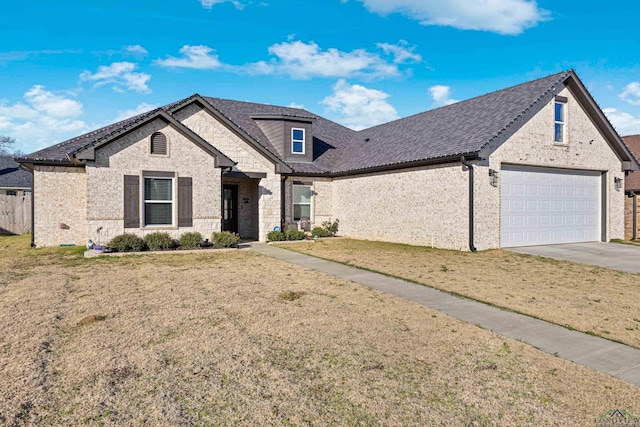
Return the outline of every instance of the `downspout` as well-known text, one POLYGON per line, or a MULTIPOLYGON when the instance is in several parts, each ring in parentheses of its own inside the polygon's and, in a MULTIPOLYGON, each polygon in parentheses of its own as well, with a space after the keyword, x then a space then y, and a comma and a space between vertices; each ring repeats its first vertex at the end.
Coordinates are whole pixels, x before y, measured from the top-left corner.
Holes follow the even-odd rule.
POLYGON ((281 182, 281 231, 285 232, 284 228, 286 220, 285 215, 286 217, 286 205, 285 201, 286 191, 286 186, 285 184, 288 178, 286 175, 282 177, 281 182))
POLYGON ((461 164, 468 168, 469 172, 469 248, 472 253, 478 251, 474 245, 474 169, 472 164, 467 161, 464 156, 461 156, 461 164))

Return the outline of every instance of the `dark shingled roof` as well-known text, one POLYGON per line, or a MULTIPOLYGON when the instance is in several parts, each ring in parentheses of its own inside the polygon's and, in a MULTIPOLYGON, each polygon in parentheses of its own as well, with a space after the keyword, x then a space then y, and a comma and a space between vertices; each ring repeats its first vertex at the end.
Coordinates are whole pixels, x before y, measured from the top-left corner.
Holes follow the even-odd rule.
POLYGON ((375 167, 428 160, 478 152, 501 132, 505 132, 508 126, 512 128, 517 127, 518 118, 531 108, 553 88, 566 79, 570 72, 564 72, 457 103, 363 130, 357 133, 334 167, 334 172, 350 171, 375 167))
MULTIPOLYGON (((628 136, 622 137, 623 140, 632 153, 636 158, 636 159, 640 159, 640 135, 632 135, 628 136)), ((625 181, 625 191, 633 191, 640 192, 640 171, 633 171, 635 172, 630 172, 625 181)))
POLYGON ((31 173, 25 170, 20 169, 18 163, 9 156, 0 156, 0 188, 15 189, 27 189, 32 187, 33 178, 31 173))
POLYGON ((526 122, 526 116, 535 112, 544 105, 553 94, 561 91, 565 81, 574 72, 566 71, 560 73, 443 107, 356 132, 303 109, 245 102, 216 98, 193 96, 154 110, 108 126, 25 156, 22 161, 36 160, 58 162, 68 162, 68 155, 137 124, 150 117, 161 109, 170 114, 198 98, 204 101, 277 159, 282 158, 251 116, 274 115, 313 119, 314 163, 287 163, 296 173, 317 174, 343 173, 374 168, 449 158, 460 155, 472 155, 510 135, 526 122))

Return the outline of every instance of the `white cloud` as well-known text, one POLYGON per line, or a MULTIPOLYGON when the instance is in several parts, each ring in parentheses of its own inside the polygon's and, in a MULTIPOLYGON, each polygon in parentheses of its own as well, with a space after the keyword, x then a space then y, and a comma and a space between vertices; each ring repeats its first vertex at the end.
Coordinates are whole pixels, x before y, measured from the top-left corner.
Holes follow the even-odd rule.
POLYGON ((147 54, 148 52, 144 47, 138 44, 139 45, 132 45, 123 47, 125 51, 130 53, 143 56, 147 54))
POLYGON ((294 102, 291 102, 288 106, 288 107, 293 108, 301 109, 305 109, 305 106, 303 104, 299 104, 294 102))
POLYGON ((393 56, 393 62, 397 64, 412 63, 417 63, 422 61, 421 55, 414 53, 415 46, 409 46, 407 42, 402 39, 398 44, 382 43, 378 43, 377 47, 383 50, 387 54, 393 56))
POLYGON ((138 65, 130 62, 115 62, 107 66, 100 66, 96 72, 85 71, 80 74, 80 81, 92 81, 96 87, 110 85, 115 91, 120 92, 127 90, 143 93, 149 93, 151 91, 147 84, 151 77, 149 74, 134 71, 138 65))
POLYGON ((434 101, 437 106, 443 106, 450 105, 459 101, 451 98, 451 90, 449 86, 441 85, 434 85, 428 89, 434 101))
POLYGON ((183 56, 179 58, 169 56, 168 58, 162 60, 158 59, 154 63, 161 66, 168 67, 173 67, 199 69, 217 69, 223 66, 218 57, 218 55, 211 53, 215 51, 208 46, 200 45, 184 45, 179 51, 183 56))
POLYGON ((330 111, 338 115, 337 120, 346 126, 355 130, 359 130, 390 121, 398 118, 397 110, 386 101, 389 95, 382 91, 374 89, 370 89, 360 85, 349 85, 346 80, 340 79, 333 87, 334 94, 327 97, 320 102, 327 107, 330 111))
POLYGON ((153 104, 149 104, 145 102, 143 102, 136 107, 132 109, 123 110, 119 110, 117 115, 112 122, 118 122, 138 115, 158 108, 158 105, 153 104))
POLYGON ((640 105, 640 82, 632 82, 625 86, 624 90, 619 94, 619 98, 628 103, 632 105, 640 105))
POLYGON ((0 100, 0 129, 2 133, 15 138, 17 143, 15 148, 27 152, 31 152, 48 145, 65 140, 88 130, 86 123, 77 118, 84 113, 83 104, 73 99, 69 98, 70 94, 57 94, 47 90, 42 85, 33 85, 23 96, 25 103, 18 102, 9 106, 6 100, 0 100))
POLYGON ((240 10, 244 8, 244 4, 241 2, 237 0, 198 0, 201 4, 203 8, 208 9, 212 9, 213 5, 220 4, 228 2, 232 3, 236 8, 236 9, 240 10))
POLYGON ((75 100, 67 98, 61 95, 56 95, 50 91, 46 91, 42 85, 35 85, 24 94, 25 100, 39 113, 44 113, 51 117, 60 118, 73 118, 77 117, 83 113, 83 107, 81 103, 75 100))
POLYGON ((418 20, 422 25, 431 25, 448 26, 465 30, 477 30, 493 32, 500 34, 516 35, 531 27, 549 18, 549 12, 538 7, 536 0, 479 0, 475 1, 459 0, 357 0, 363 3, 369 11, 383 15, 394 13, 401 13, 412 19, 418 20))
POLYGON ((351 77, 355 76, 372 78, 389 77, 401 75, 395 59, 402 58, 403 62, 411 58, 415 60, 417 55, 412 53, 413 48, 405 48, 399 45, 394 48, 387 44, 380 44, 379 47, 385 52, 394 56, 394 60, 389 62, 378 54, 369 52, 364 49, 357 49, 347 53, 334 48, 323 50, 314 42, 307 43, 300 41, 289 41, 270 46, 268 51, 274 58, 267 62, 263 61, 247 65, 244 70, 252 74, 286 74, 295 79, 308 79, 315 77, 333 78, 338 77, 351 77))
POLYGON ((637 134, 640 134, 640 116, 633 116, 632 114, 613 108, 604 108, 603 111, 618 133, 622 136, 637 134))

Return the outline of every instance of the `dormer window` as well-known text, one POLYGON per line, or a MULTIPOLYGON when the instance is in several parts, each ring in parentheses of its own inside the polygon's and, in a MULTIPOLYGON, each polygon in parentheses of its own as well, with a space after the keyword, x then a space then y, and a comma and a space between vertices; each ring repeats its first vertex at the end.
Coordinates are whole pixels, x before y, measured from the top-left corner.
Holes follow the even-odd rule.
POLYGON ((292 137, 291 138, 291 149, 292 153, 297 154, 305 154, 305 129, 297 128, 292 128, 291 133, 292 137))
POLYGON ((565 130, 566 118, 566 98, 557 96, 554 105, 554 143, 565 144, 566 142, 565 130))

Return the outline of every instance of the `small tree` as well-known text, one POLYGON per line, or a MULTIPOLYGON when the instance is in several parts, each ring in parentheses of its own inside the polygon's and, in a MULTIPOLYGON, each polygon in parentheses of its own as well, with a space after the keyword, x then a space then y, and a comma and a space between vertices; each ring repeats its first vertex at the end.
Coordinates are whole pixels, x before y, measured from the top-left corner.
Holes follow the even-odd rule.
POLYGON ((13 152, 12 148, 14 143, 15 143, 15 139, 10 137, 11 136, 6 136, 0 135, 0 155, 9 155, 13 152))

